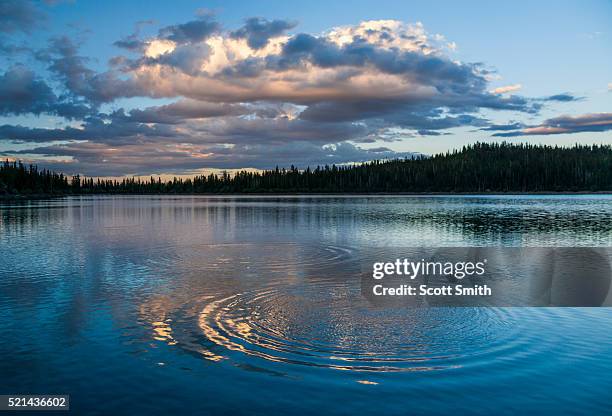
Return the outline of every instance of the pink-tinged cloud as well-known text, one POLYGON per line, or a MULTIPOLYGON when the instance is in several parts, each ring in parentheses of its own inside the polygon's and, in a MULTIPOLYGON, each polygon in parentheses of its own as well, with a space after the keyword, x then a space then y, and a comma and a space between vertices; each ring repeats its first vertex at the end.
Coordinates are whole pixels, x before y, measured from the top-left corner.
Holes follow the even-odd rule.
POLYGON ((542 126, 537 127, 529 128, 522 130, 523 135, 543 135, 554 134, 567 133, 569 130, 565 128, 558 127, 542 126))
POLYGON ((522 84, 513 84, 515 85, 511 85, 499 87, 491 91, 494 94, 505 94, 518 91, 522 88, 522 84))
MULTIPOLYGON (((534 135, 548 135, 570 133, 593 132, 602 132, 612 130, 612 113, 592 113, 575 116, 566 115, 549 119, 538 125, 501 133, 494 134, 494 136, 506 137, 534 135)), ((498 130, 502 130, 500 127, 498 130)))

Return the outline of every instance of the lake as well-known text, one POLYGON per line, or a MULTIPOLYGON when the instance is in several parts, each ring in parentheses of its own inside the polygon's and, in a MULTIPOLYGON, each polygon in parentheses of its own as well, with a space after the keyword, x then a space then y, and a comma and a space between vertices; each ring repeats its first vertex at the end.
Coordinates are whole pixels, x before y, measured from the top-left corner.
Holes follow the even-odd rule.
POLYGON ((71 394, 71 409, 77 414, 230 414, 234 415, 321 414, 333 415, 470 413, 475 414, 599 414, 610 413, 612 381, 612 308, 375 308, 362 298, 356 270, 360 257, 387 247, 492 246, 525 247, 555 246, 570 247, 612 247, 612 195, 485 196, 169 196, 76 197, 0 204, 0 394, 71 394))

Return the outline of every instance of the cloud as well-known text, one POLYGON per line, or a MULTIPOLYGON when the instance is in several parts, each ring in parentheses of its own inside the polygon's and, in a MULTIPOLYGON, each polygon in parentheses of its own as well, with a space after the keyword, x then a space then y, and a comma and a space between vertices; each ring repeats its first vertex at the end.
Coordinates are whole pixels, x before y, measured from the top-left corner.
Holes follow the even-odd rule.
POLYGON ((26 0, 4 0, 0 2, 0 32, 8 33, 21 32, 28 34, 45 19, 45 15, 41 11, 34 2, 26 0))
POLYGON ((145 141, 175 141, 186 140, 185 136, 176 130, 164 125, 148 126, 150 125, 122 122, 118 116, 114 123, 106 123, 100 118, 90 118, 80 126, 76 127, 69 126, 62 128, 34 128, 18 125, 0 125, 0 140, 5 140, 17 143, 41 143, 59 141, 88 141, 111 144, 117 146, 139 143, 145 141))
POLYGON ((611 92, 612 92, 612 83, 608 83, 607 88, 608 86, 608 91, 611 92))
POLYGON ((24 43, 20 44, 8 43, 4 39, 0 38, 0 53, 8 58, 9 56, 18 54, 24 52, 29 52, 32 50, 24 43))
MULTIPOLYGON (((357 27, 338 28, 319 36, 301 33, 290 37, 276 38, 263 48, 255 50, 237 40, 235 34, 228 37, 214 36, 205 42, 211 49, 192 50, 188 59, 176 59, 176 46, 170 45, 166 51, 151 57, 132 62, 130 69, 135 75, 134 82, 142 89, 157 97, 183 97, 210 102, 286 102, 307 107, 299 117, 312 121, 361 121, 370 119, 392 123, 403 120, 402 125, 414 128, 428 128, 432 121, 427 117, 421 120, 414 116, 444 107, 455 113, 472 113, 484 108, 535 113, 542 107, 538 100, 531 100, 516 96, 502 97, 486 91, 486 71, 477 64, 461 63, 447 59, 428 37, 421 24, 409 25, 394 21, 361 22, 357 27), (414 120, 413 126, 408 126, 406 120, 414 120)), ((470 125, 474 118, 463 117, 446 121, 466 120, 470 125)))
POLYGON ((160 37, 180 44, 185 43, 194 43, 203 41, 213 34, 221 29, 221 27, 219 23, 213 20, 212 16, 201 16, 199 19, 187 22, 183 24, 167 26, 160 30, 160 37))
POLYGON ((45 81, 35 76, 34 72, 23 66, 14 66, 3 74, 0 74, 0 115, 11 115, 32 114, 39 115, 43 113, 58 115, 70 119, 75 119, 83 117, 90 113, 90 108, 83 104, 61 99, 57 97, 51 88, 45 81))
POLYGON ((64 84, 69 94, 75 97, 81 97, 88 100, 94 105, 115 100, 119 97, 131 97, 143 95, 143 91, 130 78, 124 79, 115 71, 111 70, 99 73, 92 70, 87 66, 89 59, 78 54, 78 47, 69 37, 64 36, 51 39, 49 46, 37 52, 37 58, 48 65, 48 69, 58 77, 64 84))
MULTIPOLYGON (((181 25, 170 26, 161 30, 159 38, 149 39, 143 55, 136 59, 116 59, 112 62, 120 68, 96 74, 86 67, 87 59, 79 56, 74 45, 66 38, 56 39, 49 51, 50 69, 63 78, 70 92, 96 102, 109 102, 119 98, 139 96, 176 98, 181 97, 210 102, 255 102, 260 101, 287 102, 300 105, 325 107, 347 119, 351 109, 359 110, 350 116, 354 121, 369 117, 370 111, 359 111, 374 103, 382 104, 389 114, 396 108, 416 113, 442 107, 450 108, 455 112, 476 112, 483 108, 529 112, 537 112, 541 105, 537 101, 515 96, 506 97, 486 91, 488 72, 478 64, 463 63, 444 57, 442 46, 431 40, 420 24, 410 25, 395 21, 362 22, 359 26, 338 28, 318 36, 302 33, 289 37, 267 38, 265 46, 253 49, 235 33, 220 34, 218 25, 208 17, 181 25)), ((291 26, 263 19, 250 20, 239 32, 248 38, 257 26, 262 34, 278 33, 281 27, 291 26)), ((313 107, 303 115, 313 118, 317 109, 313 107)))
MULTIPOLYGON (((210 101, 240 101, 271 100, 303 103, 334 98, 342 101, 351 96, 365 99, 389 96, 397 98, 416 90, 424 94, 458 94, 471 91, 487 97, 484 75, 478 65, 460 63, 447 59, 426 42, 426 38, 421 28, 390 21, 391 29, 383 23, 366 22, 348 32, 343 28, 318 37, 303 33, 290 37, 276 38, 263 48, 253 49, 242 43, 235 34, 216 35, 196 42, 201 36, 176 35, 182 24, 161 30, 162 37, 148 40, 149 51, 143 58, 131 61, 125 69, 135 83, 142 88, 141 94, 171 97, 183 96, 210 101), (188 38, 193 46, 186 48, 179 44, 188 38), (161 46, 160 52, 150 51, 161 46)), ((489 97, 493 101, 504 102, 497 97, 489 97)))
POLYGON ((425 130, 419 130, 417 131, 418 135, 423 136, 434 136, 447 135, 452 134, 447 132, 442 132, 434 130, 429 130, 423 129, 425 130))
POLYGON ((566 115, 545 120, 544 122, 539 125, 525 127, 519 130, 502 133, 496 133, 494 136, 506 137, 536 135, 543 135, 566 134, 586 132, 600 132, 612 130, 612 113, 594 113, 575 116, 566 115))
POLYGON ((513 84, 515 85, 511 85, 499 87, 491 91, 491 93, 496 94, 505 94, 518 91, 522 88, 522 84, 513 84))
POLYGON ((186 45, 179 45, 169 52, 161 55, 157 58, 151 59, 150 63, 157 63, 179 69, 186 74, 191 75, 198 75, 202 68, 202 61, 207 57, 210 52, 210 47, 205 44, 199 44, 193 45, 190 44, 186 45))
POLYGON ((492 124, 486 127, 480 129, 480 130, 485 131, 509 131, 521 129, 525 127, 526 126, 522 123, 518 122, 512 122, 508 124, 492 124))
POLYGON ((153 20, 144 20, 136 23, 135 26, 134 32, 129 35, 124 37, 119 40, 114 42, 113 45, 133 52, 143 52, 146 46, 146 42, 140 39, 140 34, 143 26, 155 23, 153 20))
POLYGON ((144 49, 146 45, 146 43, 139 39, 137 35, 133 34, 125 37, 119 40, 114 42, 113 45, 131 51, 135 52, 140 51, 144 49))
POLYGON ((16 114, 30 113, 38 114, 48 110, 49 104, 55 100, 55 95, 51 89, 43 80, 36 78, 34 73, 26 68, 21 66, 17 66, 10 69, 2 75, 0 75, 0 114, 16 114))
POLYGON ((544 101, 550 101, 565 102, 578 101, 583 99, 579 97, 575 97, 574 95, 567 93, 561 93, 563 94, 558 94, 550 96, 544 98, 544 101))
POLYGON ((244 26, 230 34, 231 37, 239 39, 241 38, 245 38, 249 47, 253 49, 260 49, 266 46, 271 38, 279 36, 283 34, 287 31, 297 26, 297 22, 284 20, 274 20, 270 21, 264 18, 258 17, 254 17, 246 20, 244 26))
POLYGON ((220 104, 204 102, 192 100, 182 100, 168 105, 154 107, 150 107, 142 110, 138 109, 132 109, 124 119, 131 122, 144 123, 178 124, 186 120, 193 119, 202 119, 225 116, 235 116, 247 114, 250 112, 246 106, 238 104, 220 104))
POLYGON ((377 130, 363 124, 347 123, 324 124, 302 120, 293 116, 290 109, 279 106, 250 106, 234 104, 208 104, 189 101, 181 101, 168 105, 148 108, 144 110, 134 109, 127 113, 122 109, 106 114, 88 117, 78 126, 52 129, 5 125, 0 127, 0 140, 8 140, 16 142, 39 142, 63 140, 88 140, 112 144, 119 147, 144 142, 210 144, 230 145, 251 144, 279 145, 289 142, 305 141, 322 144, 348 140, 361 141, 377 130))
POLYGON ((129 145, 119 151, 110 145, 92 142, 83 142, 64 145, 53 145, 30 150, 7 153, 16 156, 32 155, 46 158, 45 166, 69 174, 84 173, 95 176, 147 175, 153 173, 182 173, 195 171, 203 167, 224 169, 243 168, 248 167, 262 169, 272 168, 270 161, 282 167, 293 165, 299 168, 314 167, 318 165, 351 163, 382 159, 413 156, 410 152, 395 152, 383 147, 372 149, 362 149, 350 143, 333 143, 324 145, 307 142, 286 143, 279 146, 252 145, 224 146, 207 146, 187 144, 170 144, 162 145, 155 143, 129 145), (71 161, 67 162, 58 158, 69 157, 71 161))
POLYGON ((325 124, 297 119, 291 119, 283 116, 275 118, 267 118, 253 117, 225 118, 211 121, 202 125, 193 126, 194 130, 193 134, 206 141, 211 142, 231 144, 252 144, 281 145, 285 143, 302 141, 323 144, 351 140, 359 142, 377 130, 364 124, 350 123, 335 123, 325 124))
POLYGON ((52 114, 71 120, 69 127, 43 128, 8 124, 0 127, 0 140, 31 144, 21 155, 34 155, 51 167, 51 160, 68 159, 57 164, 60 170, 100 175, 143 174, 212 167, 231 168, 344 163, 404 155, 388 149, 363 150, 362 144, 388 142, 407 137, 445 135, 451 129, 469 126, 499 133, 514 134, 528 128, 520 123, 504 126, 493 124, 483 115, 483 110, 506 111, 533 114, 553 102, 575 100, 569 93, 534 99, 510 93, 516 85, 490 91, 491 72, 480 63, 462 62, 447 56, 449 41, 440 35, 428 33, 421 23, 409 24, 393 20, 364 21, 356 25, 337 27, 318 34, 286 33, 297 25, 292 21, 251 18, 238 30, 226 31, 209 14, 188 22, 164 27, 151 37, 141 37, 139 23, 131 34, 114 43, 130 54, 113 57, 108 69, 94 70, 92 60, 81 54, 79 44, 67 36, 54 38, 34 55, 52 76, 44 80, 25 68, 14 69, 0 76, 7 77, 0 87, 0 112, 7 114, 52 114), (134 103, 145 97, 147 104, 124 109, 117 104, 124 98, 133 98, 134 103))

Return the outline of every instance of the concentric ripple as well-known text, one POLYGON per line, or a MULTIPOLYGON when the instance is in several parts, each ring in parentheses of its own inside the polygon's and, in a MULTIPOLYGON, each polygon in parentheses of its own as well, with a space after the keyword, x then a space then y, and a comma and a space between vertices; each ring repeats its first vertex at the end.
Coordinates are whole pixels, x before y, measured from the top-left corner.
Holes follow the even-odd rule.
POLYGON ((278 243, 258 244, 241 243, 206 245, 175 251, 175 257, 159 257, 150 266, 167 274, 169 285, 166 295, 151 298, 141 306, 140 317, 150 328, 153 339, 195 354, 207 360, 253 366, 273 371, 272 366, 291 365, 360 372, 394 372, 454 369, 489 365, 492 361, 521 362, 538 357, 545 363, 547 353, 555 349, 560 340, 548 337, 545 342, 535 339, 538 333, 532 327, 550 321, 553 311, 542 309, 484 308, 449 308, 373 307, 361 295, 359 262, 355 258, 360 255, 348 247, 278 243), (181 281, 173 278, 180 273, 181 281))
MULTIPOLYGON (((304 298, 273 289, 261 292, 239 294, 213 301, 205 306, 198 318, 198 326, 209 341, 229 351, 243 353, 270 361, 329 368, 339 370, 393 372, 400 371, 423 371, 457 367, 464 365, 468 355, 477 355, 486 352, 482 350, 465 351, 470 346, 487 345, 487 351, 500 347, 500 339, 494 339, 489 331, 493 325, 497 334, 503 323, 503 316, 499 310, 469 309, 453 313, 449 310, 417 309, 372 313, 360 305, 350 306, 347 297, 306 302, 304 298), (471 325, 475 318, 488 328, 478 329, 471 325), (443 327, 452 328, 453 334, 444 333, 443 327), (437 318, 441 315, 446 315, 446 322, 440 322, 437 318)), ((512 343, 505 342, 505 348, 512 348, 512 343)), ((359 299, 353 299, 359 305, 359 299)))
POLYGON ((512 309, 484 308, 412 308, 385 310, 372 310, 359 297, 359 292, 348 285, 340 285, 336 282, 317 282, 316 287, 268 288, 263 290, 240 293, 220 298, 207 297, 183 306, 165 315, 163 319, 151 322, 155 339, 183 348, 211 361, 229 360, 238 363, 255 358, 264 368, 266 362, 299 365, 339 370, 372 372, 430 371, 484 365, 495 359, 525 359, 534 354, 544 354, 550 346, 533 344, 533 339, 521 336, 512 309))

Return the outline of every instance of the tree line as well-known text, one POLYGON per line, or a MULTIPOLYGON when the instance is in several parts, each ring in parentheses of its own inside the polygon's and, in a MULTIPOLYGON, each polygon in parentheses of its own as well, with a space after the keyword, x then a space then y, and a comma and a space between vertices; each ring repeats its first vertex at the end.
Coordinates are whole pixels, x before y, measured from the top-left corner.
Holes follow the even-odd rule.
POLYGON ((300 170, 293 166, 288 169, 276 169, 257 172, 241 171, 233 175, 227 173, 204 175, 186 179, 176 178, 166 181, 156 178, 93 179, 79 176, 68 176, 21 163, 7 161, 0 165, 0 195, 166 194, 225 193, 296 193, 454 192, 585 192, 612 191, 612 145, 576 145, 572 147, 500 143, 476 143, 457 150, 429 157, 419 156, 404 159, 370 162, 356 165, 322 166, 300 170))

